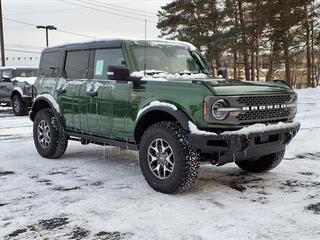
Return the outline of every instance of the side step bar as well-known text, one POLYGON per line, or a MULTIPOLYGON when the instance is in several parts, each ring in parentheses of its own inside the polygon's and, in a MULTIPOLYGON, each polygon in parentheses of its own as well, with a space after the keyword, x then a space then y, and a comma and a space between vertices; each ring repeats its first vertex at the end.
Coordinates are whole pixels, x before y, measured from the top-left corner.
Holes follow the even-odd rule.
POLYGON ((78 133, 70 131, 65 131, 65 134, 72 140, 76 140, 78 141, 85 140, 91 143, 100 145, 115 146, 127 149, 134 150, 138 150, 139 148, 137 144, 113 139, 96 136, 92 135, 88 135, 80 133, 78 133), (79 139, 74 139, 73 137, 77 138, 79 139))

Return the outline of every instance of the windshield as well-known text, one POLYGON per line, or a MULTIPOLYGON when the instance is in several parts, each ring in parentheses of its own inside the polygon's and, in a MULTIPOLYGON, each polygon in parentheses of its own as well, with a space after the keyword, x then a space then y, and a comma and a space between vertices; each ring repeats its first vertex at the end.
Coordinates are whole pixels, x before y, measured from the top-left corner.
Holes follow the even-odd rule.
POLYGON ((155 46, 147 46, 146 48, 143 46, 131 46, 134 57, 136 67, 138 71, 143 71, 145 63, 146 61, 146 70, 150 72, 164 72, 172 74, 179 74, 202 73, 204 68, 201 64, 199 60, 200 58, 196 56, 192 56, 197 53, 190 52, 187 48, 183 46, 161 45, 155 46))
POLYGON ((18 70, 14 70, 14 76, 17 77, 36 77, 38 72, 38 70, 36 69, 16 69, 18 70))

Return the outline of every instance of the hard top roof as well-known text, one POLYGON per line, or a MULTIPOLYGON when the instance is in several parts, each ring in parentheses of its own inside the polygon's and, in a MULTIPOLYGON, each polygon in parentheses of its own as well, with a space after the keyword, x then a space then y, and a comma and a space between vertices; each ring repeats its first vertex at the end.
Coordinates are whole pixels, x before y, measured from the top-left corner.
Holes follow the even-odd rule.
MULTIPOLYGON (((87 41, 71 43, 68 43, 50 47, 43 50, 44 52, 51 51, 72 50, 77 50, 95 48, 117 48, 122 47, 123 42, 125 41, 134 43, 138 44, 142 44, 146 41, 142 39, 133 39, 119 38, 117 39, 98 39, 87 41)), ((170 45, 183 46, 189 48, 190 50, 194 50, 195 48, 192 44, 185 42, 180 41, 162 40, 156 39, 158 40, 151 40, 147 40, 148 44, 152 43, 153 44, 165 44, 170 45)))

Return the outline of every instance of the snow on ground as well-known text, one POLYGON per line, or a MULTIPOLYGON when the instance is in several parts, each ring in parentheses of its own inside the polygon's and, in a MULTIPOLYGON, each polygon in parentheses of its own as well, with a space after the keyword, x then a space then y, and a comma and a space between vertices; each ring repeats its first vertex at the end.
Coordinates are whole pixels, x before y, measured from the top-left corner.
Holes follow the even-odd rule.
POLYGON ((85 146, 75 142, 71 142, 65 155, 60 160, 50 160, 42 158, 36 152, 32 138, 32 124, 27 117, 14 117, 8 108, 0 107, 0 239, 149 239, 288 239, 320 239, 320 89, 298 90, 299 98, 299 113, 297 119, 302 122, 301 130, 289 147, 283 163, 270 173, 260 174, 249 174, 240 170, 232 163, 219 168, 209 165, 201 165, 199 179, 191 189, 183 194, 167 195, 153 191, 144 180, 138 166, 138 157, 135 152, 122 150, 112 147, 103 147, 91 145, 85 146))

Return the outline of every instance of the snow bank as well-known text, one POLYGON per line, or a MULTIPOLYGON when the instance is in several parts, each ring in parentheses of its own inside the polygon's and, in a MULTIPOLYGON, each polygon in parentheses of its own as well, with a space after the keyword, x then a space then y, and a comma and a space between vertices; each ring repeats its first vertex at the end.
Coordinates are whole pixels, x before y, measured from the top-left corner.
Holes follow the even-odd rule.
POLYGON ((169 103, 157 101, 154 101, 152 102, 148 105, 140 110, 139 111, 137 115, 137 118, 135 119, 138 119, 142 113, 146 111, 150 108, 152 107, 159 106, 168 107, 175 111, 177 111, 177 107, 174 105, 169 103))

